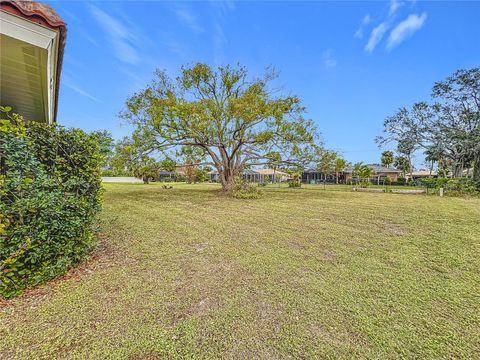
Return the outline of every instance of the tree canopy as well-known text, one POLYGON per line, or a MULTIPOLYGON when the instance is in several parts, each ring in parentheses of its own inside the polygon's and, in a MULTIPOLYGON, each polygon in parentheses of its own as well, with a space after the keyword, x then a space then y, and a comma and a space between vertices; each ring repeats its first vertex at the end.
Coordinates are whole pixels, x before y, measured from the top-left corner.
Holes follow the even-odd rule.
POLYGON ((381 165, 387 167, 389 167, 394 161, 394 154, 392 151, 388 150, 384 151, 383 151, 381 155, 381 165))
POLYGON ((271 83, 278 75, 273 71, 268 69, 261 78, 250 78, 245 67, 222 66, 215 69, 205 64, 199 63, 192 66, 183 66, 175 79, 170 78, 164 71, 157 70, 151 84, 127 99, 125 108, 120 115, 136 127, 131 140, 141 154, 157 152, 177 152, 186 147, 197 151, 204 163, 212 166, 218 171, 223 190, 231 189, 235 176, 247 166, 266 164, 273 161, 278 164, 294 165, 311 160, 311 156, 317 147, 315 143, 317 137, 313 122, 304 118, 305 110, 297 96, 284 95, 271 87, 271 83))
POLYGON ((377 138, 377 142, 382 145, 392 141, 396 143, 399 154, 407 157, 410 164, 412 153, 423 148, 427 161, 433 161, 446 163, 451 162, 451 173, 454 177, 461 176, 463 169, 473 167, 475 179, 480 182, 480 67, 466 70, 459 70, 444 80, 434 84, 432 91, 433 103, 417 102, 410 109, 403 107, 395 114, 387 118, 384 123, 384 135, 377 138))

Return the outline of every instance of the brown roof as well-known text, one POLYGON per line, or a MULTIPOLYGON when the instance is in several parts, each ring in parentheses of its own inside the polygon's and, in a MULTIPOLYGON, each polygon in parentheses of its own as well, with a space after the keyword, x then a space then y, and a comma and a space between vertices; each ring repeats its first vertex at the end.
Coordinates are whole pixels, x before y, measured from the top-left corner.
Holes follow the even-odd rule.
POLYGON ((60 76, 62 67, 64 50, 66 41, 67 27, 65 23, 51 6, 37 2, 26 0, 0 0, 0 8, 1 10, 23 18, 27 20, 49 28, 58 31, 59 35, 57 63, 56 83, 55 96, 55 103, 54 118, 56 119, 58 104, 58 98, 60 82, 60 76))

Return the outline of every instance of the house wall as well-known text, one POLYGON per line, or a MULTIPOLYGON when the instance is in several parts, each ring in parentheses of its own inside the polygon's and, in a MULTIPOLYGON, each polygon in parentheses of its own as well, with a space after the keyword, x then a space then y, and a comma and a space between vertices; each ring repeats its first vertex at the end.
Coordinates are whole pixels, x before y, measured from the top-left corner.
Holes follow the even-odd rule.
POLYGON ((398 174, 399 173, 389 173, 388 172, 387 177, 391 182, 397 182, 399 177, 398 174))

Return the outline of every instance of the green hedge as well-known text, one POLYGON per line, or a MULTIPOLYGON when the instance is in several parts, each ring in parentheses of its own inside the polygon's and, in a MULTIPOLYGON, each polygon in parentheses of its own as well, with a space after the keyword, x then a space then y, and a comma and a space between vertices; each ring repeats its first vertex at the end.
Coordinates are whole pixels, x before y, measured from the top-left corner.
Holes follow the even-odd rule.
POLYGON ((430 189, 434 189, 437 193, 440 187, 444 187, 446 195, 454 196, 471 195, 477 195, 479 194, 477 186, 473 179, 464 177, 462 178, 427 178, 421 179, 416 183, 419 185, 430 189))
POLYGON ((93 230, 96 215, 100 207, 101 184, 100 167, 102 156, 96 134, 88 134, 78 129, 72 129, 35 123, 30 123, 25 127, 23 119, 17 115, 9 115, 6 108, 0 108, 8 120, 0 120, 0 294, 7 298, 20 294, 27 286, 35 286, 67 271, 69 267, 81 260, 95 245, 93 230))

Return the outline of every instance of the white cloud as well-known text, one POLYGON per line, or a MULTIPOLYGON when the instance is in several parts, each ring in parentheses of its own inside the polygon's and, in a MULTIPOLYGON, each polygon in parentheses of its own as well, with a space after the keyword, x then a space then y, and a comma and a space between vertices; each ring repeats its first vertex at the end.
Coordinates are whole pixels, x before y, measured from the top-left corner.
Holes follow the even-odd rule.
POLYGON ((368 25, 370 23, 372 19, 371 20, 371 16, 368 12, 363 18, 362 23, 364 25, 368 25))
POLYGON ((186 50, 187 50, 185 45, 179 42, 172 39, 169 39, 164 42, 164 44, 168 50, 172 53, 177 55, 181 57, 186 57, 186 50))
POLYGON ((137 50, 133 44, 137 39, 133 32, 127 28, 120 22, 98 8, 92 5, 90 8, 93 15, 99 25, 107 35, 109 41, 113 47, 117 58, 124 62, 131 64, 136 64, 141 60, 137 50))
POLYGON ((365 51, 370 52, 372 52, 383 37, 387 29, 386 23, 382 22, 382 23, 375 27, 372 31, 368 42, 365 47, 365 51))
POLYGON ((63 84, 64 85, 81 95, 90 99, 96 102, 101 103, 101 101, 100 100, 84 90, 73 84, 69 81, 64 79, 63 84))
POLYGON ((330 49, 326 49, 322 54, 322 60, 325 68, 329 69, 332 68, 336 67, 337 63, 337 60, 333 57, 332 50, 330 49))
POLYGON ((427 13, 422 13, 422 15, 415 14, 411 14, 404 20, 399 23, 391 32, 388 39, 387 45, 387 49, 391 49, 399 44, 407 38, 411 36, 418 30, 422 28, 425 22, 427 17, 427 13))
POLYGON ((389 8, 389 11, 388 16, 391 16, 395 14, 399 7, 403 5, 403 3, 396 0, 391 0, 389 8))
POLYGON ((211 3, 215 10, 218 16, 223 20, 228 14, 230 12, 235 10, 235 6, 234 1, 228 0, 217 0, 219 1, 214 1, 211 3))
POLYGON ((233 1, 226 0, 228 1, 214 1, 210 3, 213 15, 214 20, 212 24, 214 30, 212 31, 213 35, 212 40, 213 40, 214 54, 214 63, 220 65, 224 60, 224 50, 223 52, 224 45, 228 43, 228 39, 224 29, 225 24, 227 24, 229 15, 231 12, 235 11, 235 5, 233 1))
POLYGON ((363 34, 364 30, 363 31, 364 26, 368 25, 372 20, 371 16, 368 12, 367 14, 365 14, 363 18, 360 26, 354 34, 354 37, 359 39, 363 38, 363 34))
POLYGON ((204 28, 199 24, 196 17, 189 8, 182 4, 177 3, 173 10, 175 13, 179 21, 193 32, 197 34, 204 32, 204 28))

